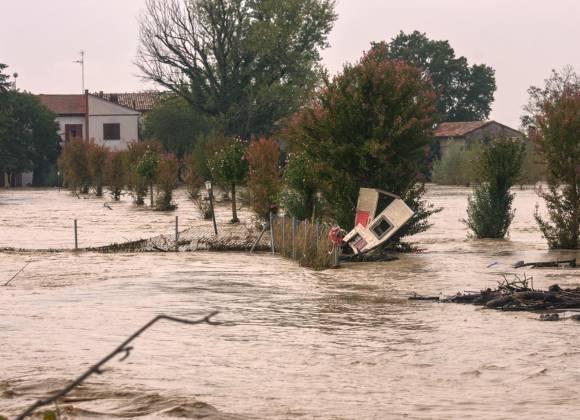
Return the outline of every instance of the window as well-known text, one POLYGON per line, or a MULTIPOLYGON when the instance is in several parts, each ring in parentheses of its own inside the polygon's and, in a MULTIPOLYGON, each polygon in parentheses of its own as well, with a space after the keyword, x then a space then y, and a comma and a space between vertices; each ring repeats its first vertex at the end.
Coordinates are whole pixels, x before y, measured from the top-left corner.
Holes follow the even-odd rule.
POLYGON ((120 140, 120 124, 118 123, 106 123, 104 124, 103 125, 103 139, 106 140, 120 140))
POLYGON ((83 137, 83 128, 82 124, 66 124, 65 127, 65 142, 67 142, 73 139, 79 139, 83 137))
POLYGON ((374 224, 371 228, 371 229, 377 238, 380 239, 384 237, 392 228, 393 230, 393 226, 386 218, 382 217, 380 221, 374 224))

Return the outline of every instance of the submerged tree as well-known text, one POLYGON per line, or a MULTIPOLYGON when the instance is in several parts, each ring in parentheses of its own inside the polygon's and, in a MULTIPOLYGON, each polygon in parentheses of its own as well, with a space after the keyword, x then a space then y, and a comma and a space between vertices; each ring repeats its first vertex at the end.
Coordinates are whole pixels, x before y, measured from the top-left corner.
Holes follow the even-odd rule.
POLYGON ((225 145, 210 158, 209 164, 212 175, 219 182, 221 182, 230 187, 232 206, 232 216, 231 223, 238 223, 236 195, 236 187, 244 183, 248 172, 248 162, 245 157, 246 145, 240 138, 236 138, 225 145))
POLYGON ((496 89, 495 74, 494 69, 484 64, 478 65, 469 65, 465 57, 456 57, 454 49, 450 45, 448 41, 432 40, 423 33, 415 31, 409 34, 401 32, 389 42, 375 43, 371 49, 385 52, 385 58, 394 60, 401 59, 425 71, 431 78, 438 94, 437 106, 440 119, 444 121, 463 121, 484 120, 488 118, 496 89))
POLYGON ((544 88, 533 87, 529 89, 530 101, 526 109, 528 113, 523 118, 524 124, 533 125, 537 128, 536 140, 540 154, 545 161, 548 189, 539 189, 539 194, 546 202, 549 220, 545 219, 537 210, 535 216, 540 228, 550 247, 572 249, 580 247, 580 76, 571 68, 566 68, 560 72, 553 71, 551 77, 547 79, 544 88))
POLYGON ((58 159, 58 164, 63 173, 64 181, 65 185, 74 192, 79 190, 83 193, 88 193, 88 189, 90 184, 90 178, 88 158, 88 142, 80 138, 73 138, 66 143, 58 159))
POLYGON ((501 239, 506 236, 515 213, 512 209, 512 204, 515 196, 509 189, 516 183, 520 175, 526 146, 520 140, 504 139, 496 139, 485 146, 482 152, 476 159, 476 170, 481 183, 474 187, 473 196, 468 197, 467 219, 464 221, 477 238, 494 238, 501 239))
POLYGON ((95 188, 96 197, 101 197, 103 193, 103 189, 105 173, 105 166, 107 161, 109 150, 107 147, 97 144, 93 141, 87 143, 87 160, 89 176, 92 184, 95 188))
POLYGON ((127 158, 128 156, 126 151, 112 151, 108 153, 105 165, 104 174, 105 183, 108 188, 110 193, 115 201, 119 201, 123 190, 127 182, 128 167, 129 163, 127 158))
POLYGON ((280 157, 280 149, 277 143, 271 139, 262 138, 253 140, 248 147, 246 154, 246 158, 249 166, 248 185, 252 207, 257 214, 263 218, 267 218, 270 212, 275 212, 281 187, 281 183, 279 163, 280 157))
POLYGON ((149 186, 150 200, 150 207, 154 207, 154 202, 153 187, 157 176, 157 172, 159 164, 159 154, 155 151, 148 147, 147 149, 139 161, 136 168, 137 173, 144 183, 149 186))
POLYGON ((166 211, 175 209, 176 205, 172 203, 173 191, 177 186, 177 181, 179 165, 177 158, 171 153, 166 153, 160 157, 157 169, 156 177, 156 181, 160 191, 160 196, 157 201, 157 210, 166 211))
POLYGON ((382 189, 401 196, 416 213, 413 219, 400 231, 400 235, 409 235, 426 229, 426 218, 433 212, 422 199, 423 189, 420 175, 425 166, 425 150, 430 141, 430 133, 436 108, 436 96, 430 80, 422 75, 420 70, 402 61, 384 60, 386 52, 377 46, 356 64, 346 66, 341 74, 329 81, 319 93, 318 101, 298 114, 289 126, 287 134, 295 151, 303 151, 313 163, 318 172, 318 183, 325 202, 329 204, 327 215, 346 229, 353 226, 359 188, 366 187, 382 189))
POLYGON ((145 12, 140 21, 140 43, 137 64, 146 77, 183 98, 199 113, 212 118, 222 126, 226 134, 239 135, 247 139, 252 135, 268 134, 275 122, 297 110, 318 80, 320 56, 320 50, 327 46, 327 37, 336 18, 333 0, 254 1, 234 0, 148 0, 145 12))

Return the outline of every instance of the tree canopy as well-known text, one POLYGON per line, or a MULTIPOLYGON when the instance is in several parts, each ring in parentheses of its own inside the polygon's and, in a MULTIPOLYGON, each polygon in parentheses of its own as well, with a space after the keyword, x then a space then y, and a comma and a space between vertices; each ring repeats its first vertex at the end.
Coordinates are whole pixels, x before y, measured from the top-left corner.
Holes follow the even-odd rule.
POLYGON ((327 46, 327 37, 336 18, 333 0, 295 0, 291 1, 263 0, 149 0, 140 21, 140 45, 136 62, 146 77, 184 98, 195 110, 219 121, 225 134, 239 135, 247 139, 253 135, 268 134, 278 120, 295 112, 319 80, 320 50, 327 46))
POLYGON ((41 104, 36 96, 26 93, 22 93, 15 90, 8 90, 0 94, 0 172, 9 171, 35 171, 35 177, 32 183, 39 184, 39 176, 46 171, 51 164, 55 163, 58 156, 60 139, 54 114, 41 104))
POLYGON ((4 71, 8 66, 5 64, 0 63, 0 94, 5 93, 9 90, 12 85, 10 81, 10 76, 6 74, 4 74, 4 71))
POLYGON ((454 49, 450 45, 448 41, 429 39, 425 33, 415 31, 409 34, 401 32, 389 42, 372 43, 372 49, 383 51, 387 59, 402 59, 426 72, 431 78, 438 94, 437 107, 440 121, 461 121, 484 120, 489 117, 496 89, 495 72, 493 68, 484 64, 469 65, 465 56, 456 57, 454 49))

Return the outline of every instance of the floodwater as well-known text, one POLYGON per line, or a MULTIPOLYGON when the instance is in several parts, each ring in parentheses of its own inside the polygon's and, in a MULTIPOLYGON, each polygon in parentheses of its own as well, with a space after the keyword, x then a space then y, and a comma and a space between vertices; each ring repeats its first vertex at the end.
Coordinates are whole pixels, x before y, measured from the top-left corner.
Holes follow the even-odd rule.
MULTIPOLYGON (((443 419, 580 418, 580 322, 538 322, 536 314, 487 311, 476 307, 406 300, 413 291, 432 295, 493 287, 514 262, 579 257, 579 252, 550 252, 532 220, 537 199, 532 189, 517 190, 516 213, 509 241, 469 240, 460 219, 465 216, 467 188, 430 187, 428 199, 445 210, 433 217, 433 228, 414 239, 424 251, 393 262, 349 265, 337 270, 314 272, 268 254, 221 253, 100 254, 64 252, 0 253, 0 284, 30 262, 8 287, 0 287, 0 413, 12 418, 35 400, 59 388, 109 352, 152 317, 162 313, 194 319, 218 309, 225 326, 180 325, 162 321, 134 342, 135 349, 126 361, 112 361, 103 375, 92 378, 60 407, 73 418, 115 418, 304 419, 443 419)), ((127 199, 108 210, 100 199, 80 200, 63 192, 48 190, 0 191, 0 247, 46 248, 72 247, 72 220, 78 218, 82 246, 172 232, 174 215, 136 210, 127 199)), ((580 271, 569 269, 527 270, 536 287, 580 285, 580 271)), ((195 210, 179 193, 179 216, 183 223, 197 223, 195 210)), ((225 208, 217 214, 225 222, 228 213, 225 208)))

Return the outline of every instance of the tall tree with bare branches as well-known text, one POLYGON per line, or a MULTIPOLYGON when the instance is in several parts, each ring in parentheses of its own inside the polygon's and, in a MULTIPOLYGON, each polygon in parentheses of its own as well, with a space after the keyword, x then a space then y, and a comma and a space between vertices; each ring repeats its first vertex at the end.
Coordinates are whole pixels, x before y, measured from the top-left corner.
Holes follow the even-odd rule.
POLYGON ((320 70, 320 51, 327 46, 327 37, 336 18, 333 0, 148 0, 145 13, 140 17, 140 45, 136 62, 145 77, 181 96, 195 109, 211 118, 220 125, 225 133, 248 138, 253 135, 268 134, 276 122, 297 110, 319 80, 320 70))

